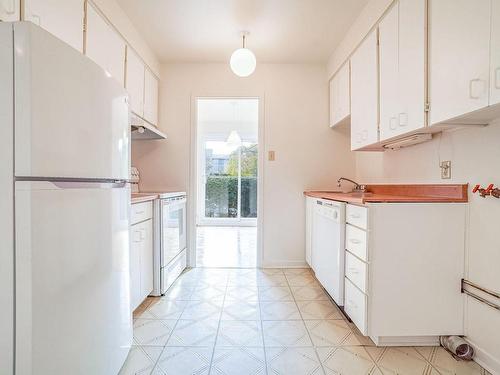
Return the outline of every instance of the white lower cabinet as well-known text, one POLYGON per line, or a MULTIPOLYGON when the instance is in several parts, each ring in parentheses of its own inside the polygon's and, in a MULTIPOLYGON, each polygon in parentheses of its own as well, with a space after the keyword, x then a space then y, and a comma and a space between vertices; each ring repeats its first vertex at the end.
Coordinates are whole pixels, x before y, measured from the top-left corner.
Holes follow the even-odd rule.
POLYGON ((153 287, 153 226, 151 201, 132 205, 131 231, 130 264, 130 283, 131 305, 132 310, 135 310, 152 291, 153 287))
POLYGON ((20 19, 20 0, 0 0, 0 21, 8 22, 19 21, 20 19))
POLYGON ((367 308, 367 296, 362 292, 354 286, 354 284, 350 282, 350 280, 346 278, 345 283, 345 303, 344 307, 345 311, 362 334, 367 335, 367 324, 366 320, 367 308))
POLYGON ((363 334, 369 336, 378 345, 436 345, 440 335, 464 335, 464 298, 461 292, 461 280, 464 276, 466 213, 466 203, 371 203, 363 207, 347 204, 347 212, 355 215, 352 220, 360 224, 367 223, 366 230, 348 223, 346 225, 345 312, 363 334), (354 240, 355 246, 351 245, 349 239, 354 240))

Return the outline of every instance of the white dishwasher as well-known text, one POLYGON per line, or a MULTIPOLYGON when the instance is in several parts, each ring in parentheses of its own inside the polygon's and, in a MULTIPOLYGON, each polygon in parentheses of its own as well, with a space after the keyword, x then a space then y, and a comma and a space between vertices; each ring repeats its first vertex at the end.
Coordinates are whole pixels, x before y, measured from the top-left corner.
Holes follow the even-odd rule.
POLYGON ((344 282, 345 242, 345 203, 321 199, 316 199, 314 203, 313 213, 312 248, 312 267, 318 280, 333 299, 340 306, 344 306, 344 282))

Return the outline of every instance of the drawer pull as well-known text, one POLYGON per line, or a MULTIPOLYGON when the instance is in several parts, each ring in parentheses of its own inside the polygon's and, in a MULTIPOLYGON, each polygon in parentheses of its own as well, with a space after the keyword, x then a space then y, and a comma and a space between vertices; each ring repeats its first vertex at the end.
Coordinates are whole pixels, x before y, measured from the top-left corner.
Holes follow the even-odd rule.
POLYGON ((138 211, 136 209, 135 213, 136 215, 140 215, 145 213, 145 211, 144 210, 138 211))
POLYGON ((350 238, 349 241, 354 244, 360 244, 361 242, 360 240, 352 238, 350 238))
POLYGON ((352 214, 350 214, 350 217, 354 219, 357 219, 361 217, 361 215, 356 213, 352 214))

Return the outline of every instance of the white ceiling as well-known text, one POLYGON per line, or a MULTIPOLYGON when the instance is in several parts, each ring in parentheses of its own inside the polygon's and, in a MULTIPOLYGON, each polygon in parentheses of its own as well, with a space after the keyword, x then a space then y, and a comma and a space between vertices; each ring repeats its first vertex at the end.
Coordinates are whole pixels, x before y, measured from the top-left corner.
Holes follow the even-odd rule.
POLYGON ((239 34, 240 30, 249 30, 250 34, 247 40, 247 47, 253 50, 259 62, 286 63, 315 62, 325 62, 333 51, 368 0, 117 0, 138 30, 162 62, 227 62, 233 50, 240 47, 241 41, 239 34))

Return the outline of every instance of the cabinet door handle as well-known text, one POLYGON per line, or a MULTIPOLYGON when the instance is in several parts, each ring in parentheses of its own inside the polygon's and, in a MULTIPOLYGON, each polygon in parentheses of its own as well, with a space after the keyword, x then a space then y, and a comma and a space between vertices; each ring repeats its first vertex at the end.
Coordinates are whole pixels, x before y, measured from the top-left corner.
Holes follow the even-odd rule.
POLYGON ((469 85, 469 97, 472 99, 480 99, 482 94, 484 91, 484 85, 482 80, 478 78, 470 80, 469 85), (481 88, 479 91, 478 86, 480 84, 481 84, 481 88))
POLYGON ((350 242, 354 244, 358 244, 362 242, 361 241, 357 239, 351 239, 353 238, 349 239, 350 242))
POLYGON ((399 126, 406 126, 408 121, 408 118, 407 113, 399 113, 399 126))
POLYGON ((497 67, 495 70, 495 87, 496 89, 500 89, 500 67, 497 67))
POLYGON ((356 268, 352 267, 350 267, 348 268, 351 273, 354 274, 359 274, 359 272, 356 268))
POLYGON ((136 209, 135 214, 137 215, 141 215, 145 213, 145 211, 144 210, 138 211, 136 209))
POLYGON ((357 213, 355 214, 350 214, 350 217, 354 219, 360 218, 361 217, 359 213, 358 215, 357 213))
POLYGON ((396 123, 396 117, 391 117, 389 122, 389 126, 391 130, 395 130, 397 126, 396 123))

